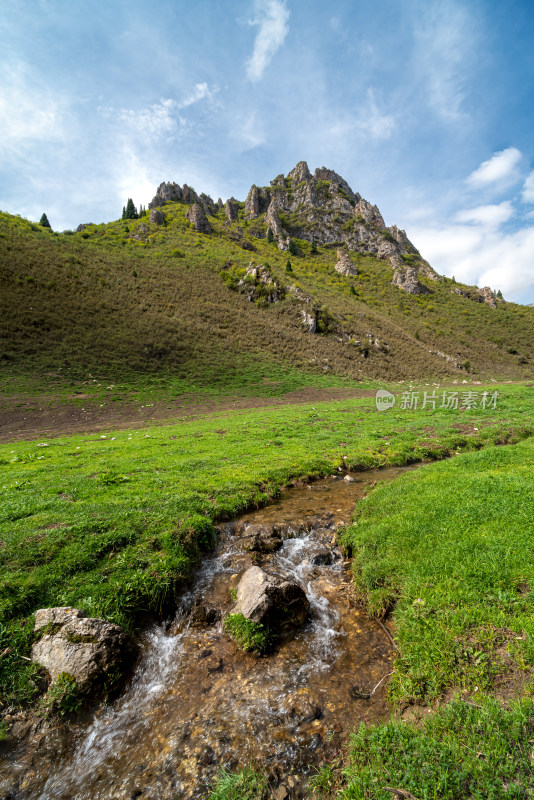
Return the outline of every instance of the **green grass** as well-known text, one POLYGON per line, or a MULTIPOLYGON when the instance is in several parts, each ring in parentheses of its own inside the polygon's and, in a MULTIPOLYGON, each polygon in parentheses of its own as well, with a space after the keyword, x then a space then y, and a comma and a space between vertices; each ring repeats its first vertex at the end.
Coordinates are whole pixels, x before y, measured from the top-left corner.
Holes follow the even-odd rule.
POLYGON ((246 652, 254 652, 260 654, 267 653, 272 647, 274 640, 273 633, 263 624, 254 622, 246 617, 242 614, 230 614, 225 618, 224 625, 226 631, 236 642, 239 647, 246 652))
POLYGON ((227 227, 223 211, 210 218, 212 235, 197 234, 185 220, 186 205, 175 203, 166 205, 167 226, 149 225, 146 218, 91 226, 79 234, 56 234, 21 219, 0 212, 0 357, 4 377, 17 383, 31 372, 52 383, 60 377, 80 382, 94 376, 111 382, 134 381, 141 375, 174 376, 187 385, 209 387, 220 391, 233 384, 247 384, 247 372, 261 363, 269 370, 275 364, 309 374, 352 377, 422 378, 431 375, 467 375, 444 358, 445 353, 484 378, 526 378, 532 375, 534 309, 505 302, 494 309, 454 293, 455 285, 448 279, 428 283, 433 294, 413 297, 391 285, 392 270, 388 264, 366 254, 351 255, 359 271, 358 277, 341 277, 335 270, 336 248, 323 246, 314 255, 308 242, 299 239, 300 256, 292 256, 292 275, 285 274, 287 255, 265 240, 265 222, 241 220, 227 227), (288 290, 283 301, 262 309, 226 287, 218 274, 228 261, 235 270, 247 268, 251 258, 258 264, 267 264, 274 279, 288 290), (330 332, 315 336, 303 330, 300 319, 302 304, 289 288, 299 289, 328 314, 330 332), (139 235, 139 225, 148 225, 148 233, 139 235), (253 251, 243 249, 243 242, 253 246, 253 251))
POLYGON ((534 506, 534 439, 506 448, 490 448, 427 467, 385 486, 380 486, 357 506, 354 523, 344 532, 343 543, 351 551, 357 591, 371 613, 380 616, 393 608, 397 643, 400 650, 390 688, 392 698, 400 702, 435 698, 452 687, 489 691, 497 675, 508 671, 512 662, 519 668, 534 664, 534 562, 532 558, 534 506))
POLYGON ((267 781, 265 776, 250 768, 246 768, 236 773, 230 772, 222 770, 216 784, 210 791, 208 795, 211 800, 267 800, 268 795, 267 781))
POLYGON ((484 699, 477 706, 457 699, 430 716, 418 727, 394 721, 384 725, 374 726, 362 725, 352 736, 345 759, 323 769, 311 782, 313 796, 324 798, 335 797, 339 800, 390 800, 394 795, 385 787, 401 789, 420 800, 506 799, 525 800, 531 796, 534 785, 533 746, 534 722, 534 702, 530 697, 503 709, 494 699, 484 699))
POLYGON ((25 702, 41 689, 23 657, 29 655, 31 616, 37 608, 60 605, 79 607, 89 615, 113 620, 132 630, 140 614, 147 611, 160 616, 172 603, 176 590, 189 577, 201 554, 213 544, 213 523, 264 503, 295 478, 328 474, 340 467, 367 468, 444 457, 458 450, 475 450, 489 443, 515 441, 533 432, 529 419, 530 389, 519 386, 502 387, 497 409, 456 412, 432 410, 376 412, 373 398, 223 413, 163 427, 103 434, 86 434, 37 442, 20 442, 0 446, 0 485, 3 500, 0 517, 0 610, 7 647, 12 647, 8 668, 0 661, 5 704, 25 702))

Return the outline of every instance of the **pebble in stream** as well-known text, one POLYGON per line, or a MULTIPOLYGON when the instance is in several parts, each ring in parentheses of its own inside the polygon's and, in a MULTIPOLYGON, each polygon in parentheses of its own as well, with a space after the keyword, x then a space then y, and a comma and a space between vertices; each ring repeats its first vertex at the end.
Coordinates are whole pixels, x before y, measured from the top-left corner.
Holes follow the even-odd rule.
POLYGON ((220 526, 219 544, 213 555, 201 567, 192 590, 182 598, 181 607, 171 624, 154 626, 142 637, 143 656, 129 687, 115 703, 100 711, 89 727, 73 726, 71 754, 63 747, 57 762, 53 736, 37 752, 19 753, 9 769, 0 771, 0 789, 16 777, 19 800, 129 800, 134 797, 152 800, 204 797, 222 767, 232 769, 251 764, 268 771, 274 784, 282 778, 295 798, 302 796, 306 779, 343 744, 349 731, 363 721, 382 719, 388 715, 384 681, 374 694, 372 689, 391 671, 392 651, 385 633, 354 604, 350 572, 335 544, 335 527, 348 522, 356 501, 372 481, 394 478, 403 469, 391 469, 362 473, 354 483, 326 479, 306 488, 286 492, 278 503, 245 516, 241 521, 220 526), (230 592, 245 569, 255 562, 299 582, 310 601, 310 618, 294 637, 280 643, 271 656, 263 657, 242 653, 224 632, 223 617, 234 605, 230 592), (250 547, 259 526, 270 528, 272 541, 264 553, 250 547))

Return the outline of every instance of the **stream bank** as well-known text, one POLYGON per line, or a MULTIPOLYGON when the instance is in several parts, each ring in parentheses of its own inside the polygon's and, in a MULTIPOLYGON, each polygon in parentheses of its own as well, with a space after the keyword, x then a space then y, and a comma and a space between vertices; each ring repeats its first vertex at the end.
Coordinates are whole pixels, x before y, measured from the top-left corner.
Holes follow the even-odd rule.
POLYGON ((394 654, 385 631, 355 604, 349 565, 336 546, 336 530, 349 522, 356 503, 376 481, 391 480, 411 468, 401 467, 352 474, 352 480, 331 477, 284 492, 278 502, 219 527, 218 547, 203 563, 190 590, 182 596, 174 619, 147 629, 141 638, 142 657, 128 687, 112 705, 100 709, 88 721, 60 726, 28 738, 6 756, 0 769, 0 797, 24 800, 68 800, 126 800, 135 797, 164 800, 204 797, 221 768, 234 769, 250 764, 267 771, 273 785, 283 782, 295 799, 302 796, 307 778, 342 747, 349 732, 362 721, 373 722, 389 717, 385 693, 394 654), (299 583, 310 601, 310 616, 293 638, 281 639, 272 654, 263 658, 241 652, 224 631, 223 620, 233 607, 232 593, 244 571, 255 564, 299 583), (260 528, 281 541, 266 551, 256 541, 260 528))

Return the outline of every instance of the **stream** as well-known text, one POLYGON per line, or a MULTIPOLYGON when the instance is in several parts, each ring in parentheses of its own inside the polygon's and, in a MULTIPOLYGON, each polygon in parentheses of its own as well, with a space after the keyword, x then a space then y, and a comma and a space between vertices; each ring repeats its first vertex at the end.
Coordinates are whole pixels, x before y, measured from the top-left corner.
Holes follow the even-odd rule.
POLYGON ((362 721, 371 722, 388 718, 389 711, 385 696, 387 677, 392 671, 393 650, 386 632, 356 605, 349 566, 336 546, 336 529, 349 523, 355 504, 375 482, 392 480, 409 467, 353 473, 351 482, 333 476, 284 492, 276 503, 219 526, 218 545, 200 567, 189 591, 182 596, 174 618, 145 630, 140 641, 142 654, 137 669, 119 698, 82 722, 60 726, 42 734, 39 741, 24 741, 0 764, 0 800, 170 800, 205 797, 221 769, 237 769, 250 765, 267 771, 273 787, 282 783, 294 799, 304 796, 306 780, 345 744, 349 732, 362 721), (298 582, 310 601, 309 619, 292 638, 282 639, 268 657, 241 652, 224 630, 223 621, 234 605, 231 593, 244 571, 255 564, 298 582), (258 525, 276 532, 282 541, 279 549, 263 553, 251 548, 258 525))

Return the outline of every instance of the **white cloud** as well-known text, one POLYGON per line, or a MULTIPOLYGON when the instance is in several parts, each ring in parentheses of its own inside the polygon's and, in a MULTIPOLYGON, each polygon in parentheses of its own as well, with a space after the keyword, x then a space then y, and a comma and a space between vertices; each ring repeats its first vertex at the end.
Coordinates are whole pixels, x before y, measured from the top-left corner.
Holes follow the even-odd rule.
POLYGON ((357 126, 370 134, 373 138, 382 140, 390 138, 396 127, 396 119, 393 115, 382 113, 378 108, 373 90, 369 88, 368 93, 369 104, 367 111, 358 121, 357 126))
POLYGON ((482 286, 488 285, 495 289, 501 289, 506 299, 522 302, 531 302, 534 298, 534 225, 512 232, 506 232, 485 223, 465 225, 446 222, 444 223, 410 228, 409 235, 424 256, 438 272, 468 284, 482 286), (525 300, 528 295, 531 299, 525 300))
POLYGON ((479 206, 475 208, 466 209, 459 212, 454 216, 455 221, 462 223, 472 223, 485 226, 496 227, 508 221, 515 213, 510 201, 505 201, 499 204, 479 206))
POLYGON ((510 147, 494 154, 491 158, 484 162, 475 170, 471 173, 467 179, 467 183, 473 188, 484 188, 494 185, 509 185, 515 182, 519 178, 519 173, 517 168, 522 156, 521 152, 515 147, 510 147))
POLYGON ((381 141, 390 138, 397 126, 396 116, 382 112, 377 105, 373 89, 367 90, 368 103, 357 116, 343 116, 336 119, 333 124, 329 122, 326 134, 321 130, 320 137, 324 140, 324 135, 339 140, 349 140, 357 134, 364 134, 366 138, 381 141))
POLYGON ((30 73, 29 68, 22 62, 9 66, 4 64, 0 73, 0 151, 20 153, 20 148, 40 142, 56 141, 64 139, 64 112, 55 94, 35 75, 30 73))
POLYGON ((440 3, 432 3, 422 2, 418 4, 414 33, 415 45, 415 56, 419 74, 425 84, 429 104, 433 111, 445 121, 456 121, 465 116, 464 103, 466 96, 466 76, 472 72, 469 68, 473 55, 477 38, 476 27, 473 23, 471 11, 464 6, 455 2, 446 0, 440 3))
POLYGON ((195 85, 193 90, 178 106, 178 108, 183 109, 188 107, 206 98, 211 98, 212 94, 206 81, 195 85))
POLYGON ((250 25, 259 26, 259 30, 255 40, 253 53, 247 63, 247 76, 251 81, 255 82, 261 79, 266 68, 284 41, 289 30, 288 22, 290 14, 283 0, 256 0, 255 6, 256 16, 250 21, 250 25))
POLYGON ((237 124, 233 126, 234 137, 240 144, 240 149, 244 151, 250 150, 263 144, 266 139, 264 129, 262 124, 258 119, 257 115, 254 111, 244 119, 237 120, 237 124))
POLYGON ((525 203, 534 203, 534 171, 527 176, 523 186, 522 198, 525 203))
POLYGON ((122 123, 142 134, 155 137, 165 135, 172 137, 177 131, 179 126, 173 112, 177 107, 176 101, 162 98, 160 103, 152 104, 147 108, 138 110, 128 109, 98 108, 98 112, 105 117, 115 117, 122 123))

